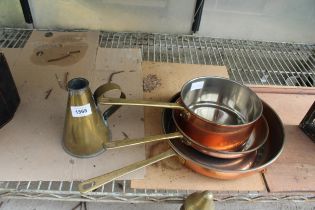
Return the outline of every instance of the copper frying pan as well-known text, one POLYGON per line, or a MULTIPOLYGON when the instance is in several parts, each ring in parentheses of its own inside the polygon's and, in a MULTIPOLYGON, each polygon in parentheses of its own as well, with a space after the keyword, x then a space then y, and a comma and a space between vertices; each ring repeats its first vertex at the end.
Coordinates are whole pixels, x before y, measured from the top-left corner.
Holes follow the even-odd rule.
MULTIPOLYGON (((283 149, 284 143, 284 129, 281 120, 271 107, 264 103, 263 102, 264 108, 263 116, 264 115, 271 129, 266 143, 259 149, 257 151, 239 159, 234 159, 230 160, 213 158, 203 154, 177 140, 170 140, 169 143, 172 149, 149 159, 138 162, 106 174, 84 181, 79 184, 79 191, 82 193, 87 193, 109 182, 126 174, 172 156, 178 155, 182 159, 185 166, 203 175, 210 177, 221 179, 232 179, 249 175, 262 170, 274 162, 280 155, 283 149)), ((174 128, 174 124, 170 123, 171 117, 171 110, 166 109, 163 115, 163 125, 166 133, 171 132, 174 128)))

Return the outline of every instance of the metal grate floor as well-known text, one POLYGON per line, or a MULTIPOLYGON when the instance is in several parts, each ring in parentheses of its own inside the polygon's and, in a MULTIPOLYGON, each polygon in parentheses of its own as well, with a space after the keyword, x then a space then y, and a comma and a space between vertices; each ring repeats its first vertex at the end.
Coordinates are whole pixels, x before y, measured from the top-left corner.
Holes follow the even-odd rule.
POLYGON ((199 37, 187 35, 168 35, 140 33, 124 33, 102 32, 100 36, 100 46, 107 48, 141 48, 143 60, 148 61, 167 62, 191 64, 199 64, 226 65, 231 78, 245 84, 264 85, 298 86, 311 87, 315 86, 315 44, 302 44, 282 43, 221 39, 205 37, 199 37))
POLYGON ((0 29, 0 48, 23 48, 25 44, 30 36, 32 32, 32 30, 20 29, 0 29))

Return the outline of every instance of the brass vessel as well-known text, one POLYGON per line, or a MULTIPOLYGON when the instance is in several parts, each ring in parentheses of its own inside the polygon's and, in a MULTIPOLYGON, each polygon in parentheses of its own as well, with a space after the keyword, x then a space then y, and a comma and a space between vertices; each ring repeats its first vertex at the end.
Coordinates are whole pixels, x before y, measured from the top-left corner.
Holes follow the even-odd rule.
POLYGON ((121 90, 119 85, 112 83, 107 83, 97 88, 93 95, 92 94, 90 89, 88 80, 81 78, 74 78, 68 82, 67 89, 68 87, 68 101, 66 111, 63 139, 63 146, 66 152, 77 157, 93 157, 103 152, 108 149, 114 149, 123 147, 137 145, 157 141, 178 138, 176 134, 159 135, 141 138, 131 139, 127 139, 111 141, 110 131, 106 122, 106 121, 121 105, 114 105, 110 107, 101 114, 98 105, 103 103, 104 95, 109 91, 116 90, 120 90, 120 98, 125 98, 126 96, 121 90))
POLYGON ((214 202, 213 199, 213 195, 208 191, 204 191, 202 192, 197 192, 193 193, 186 198, 180 210, 214 210, 215 208, 214 202))
MULTIPOLYGON (((110 141, 111 136, 110 131, 104 119, 108 118, 112 114, 120 107, 118 106, 112 106, 105 111, 102 116, 97 106, 97 99, 108 91, 121 88, 118 85, 110 83, 100 86, 92 96, 88 80, 81 78, 74 78, 68 82, 67 89, 68 87, 68 100, 67 104, 63 140, 63 145, 65 150, 70 154, 77 157, 88 157, 95 156, 101 153, 105 150, 104 144, 110 141)), ((125 98, 125 94, 121 91, 121 98, 125 98)))

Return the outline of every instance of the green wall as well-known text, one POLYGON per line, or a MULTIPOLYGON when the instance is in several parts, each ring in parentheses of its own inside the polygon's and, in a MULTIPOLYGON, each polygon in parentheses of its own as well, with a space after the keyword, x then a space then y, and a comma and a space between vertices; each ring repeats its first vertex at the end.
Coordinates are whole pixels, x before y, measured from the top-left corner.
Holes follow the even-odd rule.
POLYGON ((0 27, 6 27, 23 28, 27 27, 27 24, 25 22, 22 10, 20 5, 20 1, 18 0, 0 0, 0 27))

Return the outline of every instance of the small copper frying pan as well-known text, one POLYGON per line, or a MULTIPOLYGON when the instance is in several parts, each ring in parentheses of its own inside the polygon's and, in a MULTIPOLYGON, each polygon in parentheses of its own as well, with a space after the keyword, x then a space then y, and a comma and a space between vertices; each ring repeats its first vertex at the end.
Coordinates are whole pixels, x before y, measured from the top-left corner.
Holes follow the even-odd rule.
MULTIPOLYGON (((234 179, 240 177, 247 176, 255 172, 259 172, 274 162, 280 155, 283 149, 284 143, 284 130, 283 125, 280 119, 273 109, 265 103, 263 103, 264 109, 263 115, 264 115, 271 129, 266 143, 260 149, 241 158, 228 160, 229 159, 223 159, 213 158, 201 153, 179 141, 175 140, 170 140, 169 143, 172 149, 149 159, 138 162, 114 171, 85 181, 79 184, 79 191, 82 193, 87 193, 111 181, 124 175, 162 160, 176 155, 183 160, 184 165, 200 174, 210 177, 221 179, 234 179)), ((163 114, 163 125, 166 133, 171 132, 175 127, 171 120, 171 110, 167 108, 163 114)))

